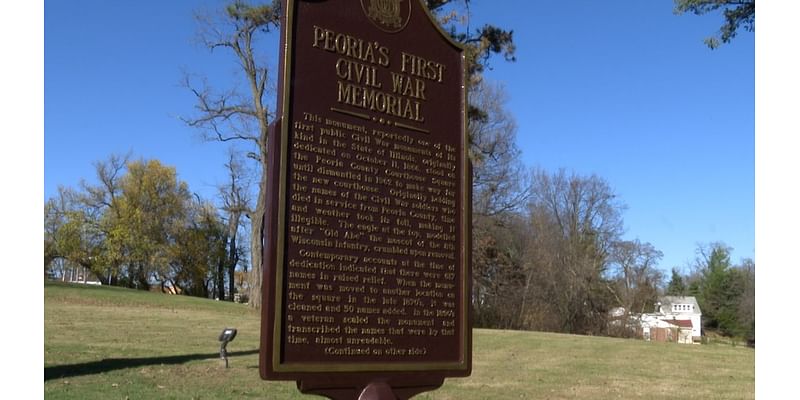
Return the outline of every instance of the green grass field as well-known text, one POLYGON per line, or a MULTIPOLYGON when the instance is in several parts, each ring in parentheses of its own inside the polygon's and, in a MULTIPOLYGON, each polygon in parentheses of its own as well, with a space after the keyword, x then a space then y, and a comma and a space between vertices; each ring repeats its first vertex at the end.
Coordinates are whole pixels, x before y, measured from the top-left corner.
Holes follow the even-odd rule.
MULTIPOLYGON (((248 398, 285 399, 320 398, 299 394, 293 382, 265 382, 258 377, 259 314, 242 305, 195 298, 147 293, 118 288, 45 284, 45 328, 44 391, 47 399, 225 399, 248 398), (219 359, 217 337, 225 326, 237 327, 239 334, 229 346, 230 369, 219 359)), ((728 345, 683 345, 608 338, 529 332, 474 330, 473 373, 470 378, 448 379, 442 389, 415 397, 421 399, 708 399, 751 399, 755 397, 755 353, 753 349, 728 345)))

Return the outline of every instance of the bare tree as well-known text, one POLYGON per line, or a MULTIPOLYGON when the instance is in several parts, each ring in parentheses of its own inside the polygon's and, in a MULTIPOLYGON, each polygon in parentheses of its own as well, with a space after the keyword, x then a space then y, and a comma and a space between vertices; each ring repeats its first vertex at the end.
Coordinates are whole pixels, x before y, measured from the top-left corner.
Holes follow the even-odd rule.
POLYGON ((476 110, 481 110, 479 117, 471 120, 469 125, 470 143, 469 151, 473 166, 472 183, 473 283, 474 296, 473 303, 479 325, 507 328, 518 328, 519 287, 522 281, 520 277, 524 244, 520 232, 525 226, 518 213, 523 207, 529 194, 530 183, 520 160, 520 152, 515 142, 517 124, 505 108, 506 98, 503 87, 481 80, 470 86, 470 98, 476 110))
POLYGON ((183 120, 190 126, 200 129, 206 140, 224 142, 236 141, 243 142, 251 147, 247 156, 259 164, 258 196, 255 204, 247 214, 251 223, 250 253, 252 266, 249 277, 249 304, 259 308, 261 301, 261 271, 263 222, 267 187, 267 149, 268 131, 272 116, 266 104, 270 80, 269 70, 264 59, 257 54, 255 44, 260 36, 278 26, 280 8, 276 0, 270 5, 250 5, 240 1, 234 1, 226 7, 225 14, 218 18, 201 15, 197 15, 202 43, 210 50, 224 50, 233 55, 241 70, 248 87, 247 95, 242 95, 233 89, 216 93, 204 82, 197 86, 187 74, 184 79, 184 85, 195 95, 197 115, 183 120))
POLYGON ((520 329, 520 310, 523 306, 525 290, 524 259, 526 252, 527 226, 519 214, 508 213, 500 217, 478 217, 473 226, 473 304, 476 326, 506 329, 520 329))
POLYGON ((604 274, 608 268, 613 244, 618 241, 622 231, 622 212, 624 205, 619 201, 606 181, 594 175, 586 177, 573 174, 569 175, 563 170, 550 174, 542 170, 534 170, 532 194, 529 206, 529 216, 532 226, 526 259, 529 264, 526 268, 527 280, 533 283, 526 288, 530 292, 526 301, 533 302, 547 317, 539 323, 547 324, 539 329, 578 333, 603 333, 609 305, 604 274))
POLYGON ((516 143, 517 126, 513 118, 505 108, 507 99, 503 86, 482 81, 470 87, 470 99, 482 111, 481 118, 473 119, 469 125, 470 144, 469 154, 473 164, 473 214, 481 216, 495 216, 509 211, 518 210, 525 204, 530 193, 530 181, 526 174, 525 168, 520 159, 521 152, 516 143))
POLYGON ((249 188, 250 184, 250 175, 241 157, 234 150, 230 148, 227 162, 225 166, 227 170, 227 182, 218 186, 219 195, 222 205, 222 209, 227 217, 225 240, 227 244, 227 255, 225 263, 228 279, 228 300, 233 302, 235 289, 235 270, 240 261, 240 249, 237 242, 239 229, 242 223, 241 217, 251 210, 251 204, 249 188))
POLYGON ((642 314, 649 307, 651 307, 657 298, 657 289, 663 280, 663 273, 655 267, 664 254, 649 243, 642 243, 637 239, 632 241, 619 241, 614 246, 612 257, 612 263, 615 269, 614 271, 615 285, 609 284, 608 288, 615 298, 620 307, 624 308, 627 314, 633 313, 642 314))
POLYGON ((594 175, 582 176, 562 170, 552 174, 539 169, 532 171, 526 213, 513 209, 476 217, 473 254, 474 282, 473 303, 477 325, 519 329, 533 329, 559 332, 605 334, 608 311, 615 302, 608 290, 610 283, 606 276, 613 260, 615 246, 622 232, 622 212, 624 205, 619 201, 606 181, 594 175))

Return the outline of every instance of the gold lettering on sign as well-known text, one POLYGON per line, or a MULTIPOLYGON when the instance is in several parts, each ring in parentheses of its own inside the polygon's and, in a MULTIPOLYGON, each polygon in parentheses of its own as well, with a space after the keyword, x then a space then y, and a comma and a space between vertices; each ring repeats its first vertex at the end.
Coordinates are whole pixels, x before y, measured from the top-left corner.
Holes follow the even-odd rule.
POLYGON ((420 122, 424 122, 424 117, 421 116, 421 103, 404 97, 367 87, 339 81, 338 84, 338 94, 337 101, 340 103, 392 116, 420 122))
POLYGON ((445 66, 442 64, 431 60, 427 60, 422 57, 403 52, 402 51, 401 71, 405 73, 438 82, 442 82, 445 66))
MULTIPOLYGON (((445 64, 403 51, 399 54, 399 70, 388 70, 391 66, 392 53, 390 49, 376 41, 368 41, 358 37, 318 26, 313 26, 313 48, 340 55, 332 65, 338 80, 335 87, 337 103, 383 115, 417 123, 424 123, 423 105, 428 99, 426 82, 444 83, 445 64), (391 91, 384 90, 387 86, 391 91)), ((351 110, 336 108, 335 110, 349 115, 380 122, 384 124, 399 126, 427 134, 427 130, 398 121, 393 122, 389 119, 374 117, 351 110)), ((302 121, 296 121, 296 128, 300 129, 314 119, 308 118, 313 113, 305 113, 302 121)), ((319 138, 319 144, 327 144, 327 140, 322 133, 319 138)), ((313 141, 313 136, 306 132, 303 140, 313 141)), ((377 14, 373 10, 369 12, 374 18, 377 14)), ((370 7, 377 7, 378 2, 373 2, 370 7)))
POLYGON ((353 36, 335 32, 331 30, 316 26, 314 26, 314 40, 312 46, 326 51, 335 53, 368 63, 380 65, 385 67, 389 65, 389 48, 382 46, 377 42, 369 42, 353 36))
MULTIPOLYGON (((457 199, 455 195, 457 163, 447 157, 455 150, 452 146, 416 139, 407 135, 381 130, 369 131, 364 127, 304 113, 304 118, 296 124, 292 158, 293 176, 289 222, 289 243, 300 250, 288 260, 287 289, 288 307, 286 343, 291 346, 313 346, 329 357, 350 357, 358 355, 385 355, 393 357, 415 357, 427 354, 428 349, 398 346, 406 338, 451 336, 455 334, 458 290, 455 269, 457 199), (346 163, 341 156, 344 151, 352 155, 346 163)), ((424 98, 424 86, 410 86, 405 94, 424 98)))
MULTIPOLYGON (((306 110, 294 110, 294 121, 290 121, 287 198, 285 301, 286 307, 284 341, 287 352, 316 353, 332 359, 420 358, 437 350, 416 344, 419 338, 437 338, 443 346, 452 344, 461 317, 455 303, 463 294, 456 265, 460 256, 457 244, 462 237, 458 225, 462 199, 456 195, 460 171, 455 143, 439 142, 436 134, 425 130, 425 106, 448 78, 445 65, 435 60, 358 37, 314 25, 310 48, 329 54, 330 64, 321 66, 336 75, 329 87, 314 88, 334 91, 330 106, 343 120, 306 110)), ((388 6, 398 1, 370 1, 371 13, 386 26, 392 25, 388 6)))

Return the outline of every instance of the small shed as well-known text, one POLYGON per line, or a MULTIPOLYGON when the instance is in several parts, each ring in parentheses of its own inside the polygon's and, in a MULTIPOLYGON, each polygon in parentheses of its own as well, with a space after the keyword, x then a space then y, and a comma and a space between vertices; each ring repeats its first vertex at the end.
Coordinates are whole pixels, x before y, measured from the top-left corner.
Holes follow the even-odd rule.
POLYGON ((642 331, 642 338, 647 341, 668 342, 674 342, 676 337, 678 336, 678 328, 674 325, 650 315, 643 315, 643 316, 640 322, 642 331))
MULTIPOLYGON (((675 320, 680 321, 691 321, 691 334, 693 341, 699 341, 702 333, 702 312, 696 299, 694 296, 662 296, 658 301, 655 315, 660 319, 670 322, 675 320)), ((681 327, 685 326, 685 322, 681 322, 682 325, 675 325, 681 327)), ((687 342, 692 344, 692 341, 687 342)))
POLYGON ((667 322, 677 328, 677 342, 684 344, 693 344, 693 325, 691 320, 672 319, 674 320, 663 320, 663 322, 667 322))

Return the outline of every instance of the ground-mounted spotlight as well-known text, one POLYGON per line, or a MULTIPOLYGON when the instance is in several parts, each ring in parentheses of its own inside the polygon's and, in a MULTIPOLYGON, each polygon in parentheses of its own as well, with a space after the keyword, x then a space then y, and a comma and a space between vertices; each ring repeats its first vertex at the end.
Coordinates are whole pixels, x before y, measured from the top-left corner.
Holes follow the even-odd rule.
POLYGON ((233 341, 236 336, 237 332, 236 328, 225 328, 220 335, 218 340, 221 342, 220 352, 220 356, 225 362, 225 367, 228 368, 228 363, 227 352, 226 347, 229 342, 233 341))

